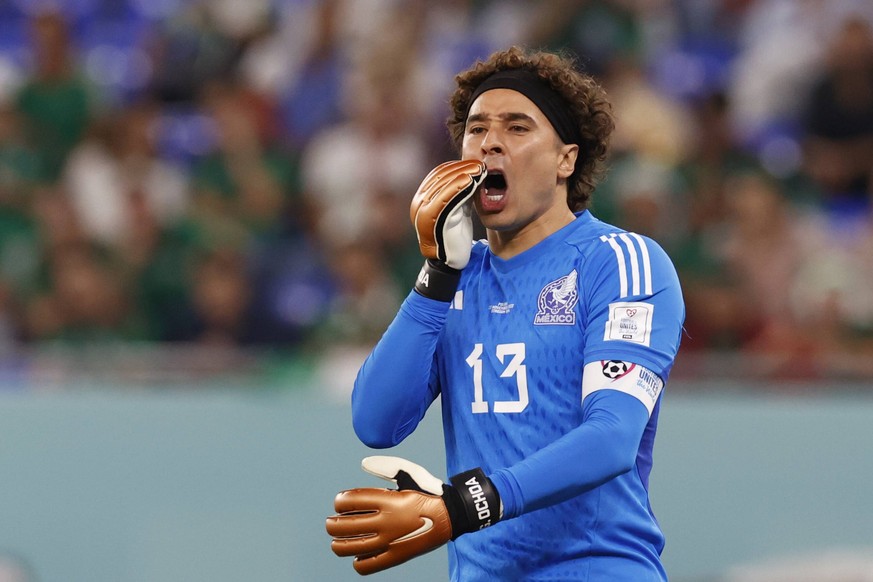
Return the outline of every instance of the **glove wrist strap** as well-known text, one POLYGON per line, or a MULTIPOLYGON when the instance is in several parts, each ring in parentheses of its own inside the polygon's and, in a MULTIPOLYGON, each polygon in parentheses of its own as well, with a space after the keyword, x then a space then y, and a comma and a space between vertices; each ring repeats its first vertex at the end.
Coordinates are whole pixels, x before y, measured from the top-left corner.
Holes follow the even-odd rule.
POLYGON ((477 531, 499 522, 500 502, 499 494, 492 483, 479 467, 456 475, 450 478, 451 486, 444 486, 443 498, 449 514, 452 526, 452 540, 463 534, 477 531))
POLYGON ((422 268, 416 280, 414 288, 416 292, 425 297, 436 300, 448 302, 453 299, 461 276, 461 271, 450 267, 439 261, 428 259, 422 268))

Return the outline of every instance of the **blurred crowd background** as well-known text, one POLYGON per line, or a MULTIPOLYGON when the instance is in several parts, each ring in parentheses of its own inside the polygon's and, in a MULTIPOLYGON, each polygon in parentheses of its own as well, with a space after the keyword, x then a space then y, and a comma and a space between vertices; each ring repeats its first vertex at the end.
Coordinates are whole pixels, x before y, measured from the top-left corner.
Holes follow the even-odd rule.
POLYGON ((421 261, 407 208, 418 183, 433 166, 454 156, 444 126, 454 75, 495 50, 517 44, 566 51, 604 84, 618 116, 608 176, 596 192, 592 210, 599 218, 658 240, 673 258, 682 280, 689 315, 676 375, 751 374, 780 379, 873 378, 873 4, 867 0, 445 0, 63 0, 0 0, 0 367, 5 378, 89 362, 145 375, 177 366, 221 370, 258 359, 301 361, 373 345, 410 288, 421 261), (136 350, 162 355, 141 363, 136 350))

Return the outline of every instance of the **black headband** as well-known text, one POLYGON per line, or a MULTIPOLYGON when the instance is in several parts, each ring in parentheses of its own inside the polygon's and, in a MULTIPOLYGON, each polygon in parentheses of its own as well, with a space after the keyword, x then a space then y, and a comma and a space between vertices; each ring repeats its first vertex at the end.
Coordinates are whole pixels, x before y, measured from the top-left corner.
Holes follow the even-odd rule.
POLYGON ((532 101, 543 113, 555 130, 562 142, 566 144, 580 144, 581 137, 577 124, 573 121, 567 101, 539 78, 536 73, 528 69, 520 68, 500 71, 493 74, 480 83, 471 96, 467 112, 468 116, 471 105, 482 93, 494 89, 502 88, 517 91, 532 101))

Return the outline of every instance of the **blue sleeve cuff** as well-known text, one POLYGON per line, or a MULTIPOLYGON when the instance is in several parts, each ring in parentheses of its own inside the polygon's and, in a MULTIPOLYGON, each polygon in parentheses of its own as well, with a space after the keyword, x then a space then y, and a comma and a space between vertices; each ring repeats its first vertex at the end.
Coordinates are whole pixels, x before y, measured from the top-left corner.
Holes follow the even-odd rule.
POLYGON ((432 329, 437 330, 442 328, 451 305, 451 303, 431 299, 423 296, 413 290, 410 292, 401 306, 400 311, 404 314, 432 329))
POLYGON ((502 509, 501 520, 509 519, 515 517, 520 513, 520 509, 523 505, 522 493, 517 481, 513 475, 506 469, 500 469, 489 476, 500 497, 501 505, 502 509))

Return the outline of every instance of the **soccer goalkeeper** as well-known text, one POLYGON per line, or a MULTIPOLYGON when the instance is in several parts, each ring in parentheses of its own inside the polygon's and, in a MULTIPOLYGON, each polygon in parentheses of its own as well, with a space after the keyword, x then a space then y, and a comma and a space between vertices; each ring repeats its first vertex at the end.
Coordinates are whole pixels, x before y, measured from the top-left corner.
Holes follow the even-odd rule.
POLYGON ((514 48, 494 54, 457 77, 448 127, 462 159, 437 166, 424 180, 413 198, 411 216, 426 263, 395 319, 359 371, 352 397, 353 424, 359 439, 372 448, 394 447, 414 430, 432 402, 441 394, 449 481, 445 483, 410 461, 393 457, 367 457, 362 468, 395 483, 397 488, 362 488, 339 492, 326 526, 336 555, 354 557, 354 569, 363 575, 389 568, 448 543, 451 581, 564 580, 645 582, 667 580, 659 557, 665 540, 649 505, 648 485, 662 392, 679 346, 684 309, 678 277, 667 255, 653 240, 598 221, 586 208, 603 163, 614 124, 609 102, 599 85, 563 56, 514 48), (472 243, 471 213, 474 209, 486 230, 488 240, 472 243))

